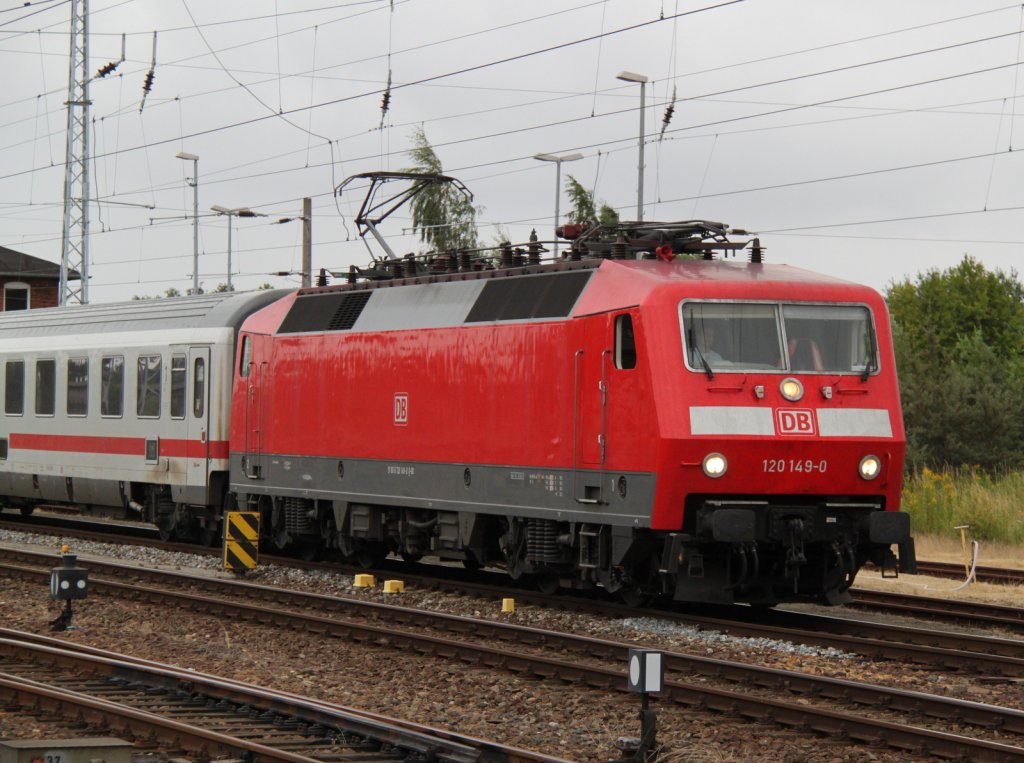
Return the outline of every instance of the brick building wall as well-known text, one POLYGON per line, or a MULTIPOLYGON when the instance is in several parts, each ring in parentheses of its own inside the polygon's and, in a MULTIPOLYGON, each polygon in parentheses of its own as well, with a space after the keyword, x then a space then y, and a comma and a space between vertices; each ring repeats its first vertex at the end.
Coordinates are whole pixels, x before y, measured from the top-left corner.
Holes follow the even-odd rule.
MULTIPOLYGON (((0 311, 54 307, 58 305, 60 281, 60 266, 55 263, 0 246, 0 311)), ((78 273, 73 271, 71 277, 77 279, 78 273)))
MULTIPOLYGON (((44 278, 20 278, 0 276, 0 310, 6 311, 9 309, 8 300, 20 296, 12 293, 7 287, 9 283, 14 290, 19 290, 20 285, 25 285, 28 290, 28 308, 33 309, 57 306, 58 300, 59 280, 44 278)), ((21 309, 20 306, 13 309, 21 309)))

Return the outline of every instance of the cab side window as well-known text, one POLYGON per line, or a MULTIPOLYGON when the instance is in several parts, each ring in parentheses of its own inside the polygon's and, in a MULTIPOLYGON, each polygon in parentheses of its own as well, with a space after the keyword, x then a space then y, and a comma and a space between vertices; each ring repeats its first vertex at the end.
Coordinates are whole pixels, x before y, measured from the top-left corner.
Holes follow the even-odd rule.
POLYGON ((250 372, 251 357, 252 351, 250 336, 244 336, 242 342, 242 347, 240 355, 239 376, 245 378, 249 376, 250 372))
POLYGON ((635 340, 632 317, 629 313, 615 317, 615 336, 614 349, 615 367, 619 369, 635 369, 637 361, 637 350, 635 340))

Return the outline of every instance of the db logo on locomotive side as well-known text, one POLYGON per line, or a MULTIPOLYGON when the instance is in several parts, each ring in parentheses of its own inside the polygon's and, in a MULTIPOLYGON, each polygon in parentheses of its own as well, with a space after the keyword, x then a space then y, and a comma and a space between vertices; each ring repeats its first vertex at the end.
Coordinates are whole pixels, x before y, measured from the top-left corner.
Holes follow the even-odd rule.
POLYGON ((408 393, 396 393, 394 396, 394 424, 397 426, 404 426, 408 424, 408 393))
POLYGON ((816 429, 813 409, 776 409, 776 425, 779 435, 789 434, 794 435, 816 435, 816 429))

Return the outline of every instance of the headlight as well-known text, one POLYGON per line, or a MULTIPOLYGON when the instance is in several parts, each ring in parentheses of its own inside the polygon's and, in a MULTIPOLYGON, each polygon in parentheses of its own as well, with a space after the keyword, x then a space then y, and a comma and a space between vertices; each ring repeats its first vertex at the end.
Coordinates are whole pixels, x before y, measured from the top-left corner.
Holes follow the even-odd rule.
POLYGON ((866 480, 870 480, 874 479, 879 475, 881 468, 881 463, 878 457, 872 455, 868 455, 861 459, 858 469, 859 476, 866 480))
POLYGON ((702 464, 703 471, 708 477, 715 478, 721 477, 727 470, 728 466, 726 458, 722 455, 718 453, 711 453, 704 457, 702 464))
POLYGON ((803 397, 804 391, 802 383, 794 378, 790 377, 782 380, 780 384, 780 391, 784 398, 794 402, 799 400, 803 397))

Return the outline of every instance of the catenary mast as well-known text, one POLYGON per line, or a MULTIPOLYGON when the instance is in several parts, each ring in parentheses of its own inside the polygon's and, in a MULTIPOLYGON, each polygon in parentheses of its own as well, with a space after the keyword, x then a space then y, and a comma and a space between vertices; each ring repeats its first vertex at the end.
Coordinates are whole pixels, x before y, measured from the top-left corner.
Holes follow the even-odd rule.
POLYGON ((89 182, 88 164, 89 152, 88 130, 90 105, 89 93, 88 16, 88 0, 71 0, 71 18, 70 51, 67 108, 66 156, 63 209, 62 253, 58 301, 59 305, 88 303, 88 228, 89 182), (76 271, 79 275, 78 285, 73 285, 70 275, 76 271))

